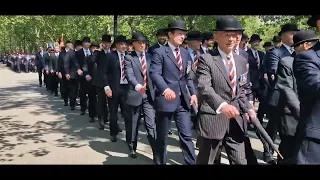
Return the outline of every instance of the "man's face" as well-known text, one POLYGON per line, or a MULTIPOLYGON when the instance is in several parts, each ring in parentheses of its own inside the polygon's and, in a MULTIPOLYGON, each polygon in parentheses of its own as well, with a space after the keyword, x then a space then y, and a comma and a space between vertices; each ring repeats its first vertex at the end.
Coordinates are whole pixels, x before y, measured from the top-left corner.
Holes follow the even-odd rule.
POLYGON ((157 36, 157 39, 160 44, 164 45, 167 41, 168 37, 165 35, 161 35, 157 36))
POLYGON ((71 43, 67 43, 66 46, 68 49, 73 50, 74 49, 74 45, 71 43))
POLYGON ((55 47, 55 52, 60 52, 60 47, 58 46, 55 47))
POLYGON ((193 50, 199 50, 200 49, 201 41, 199 40, 191 40, 190 42, 190 40, 187 42, 188 46, 189 47, 193 50))
POLYGON ((168 35, 169 35, 169 39, 172 39, 175 44, 180 45, 182 44, 185 38, 186 31, 185 33, 185 31, 177 30, 172 31, 174 32, 169 32, 168 35))
POLYGON ((89 42, 83 42, 82 46, 84 47, 82 48, 88 49, 90 47, 91 43, 89 42))
POLYGON ((215 40, 218 44, 221 49, 228 52, 231 52, 234 47, 235 44, 237 39, 238 39, 239 33, 234 31, 219 31, 214 34, 214 38, 215 40))
POLYGON ((83 46, 80 45, 76 46, 76 50, 80 50, 82 47, 83 46))
POLYGON ((214 40, 212 39, 207 39, 209 40, 205 40, 204 43, 205 43, 207 47, 213 47, 214 43, 214 40))
POLYGON ((282 42, 273 42, 273 46, 277 48, 279 48, 282 44, 282 42))
POLYGON ((100 44, 102 44, 103 49, 107 50, 110 49, 111 45, 111 42, 104 42, 104 41, 100 44))
POLYGON ((90 51, 95 52, 98 48, 99 47, 93 46, 90 48, 90 51))
POLYGON ((132 44, 134 49, 139 52, 142 52, 146 50, 146 43, 143 41, 134 41, 132 44))
POLYGON ((117 50, 122 53, 126 51, 127 47, 127 46, 126 42, 120 42, 116 43, 115 47, 116 45, 116 50, 117 50))
POLYGON ((248 45, 248 39, 244 39, 240 41, 239 47, 243 49, 246 49, 248 45))
POLYGON ((43 47, 39 47, 39 51, 43 51, 43 47))
POLYGON ((272 46, 266 46, 264 48, 266 53, 268 51, 272 48, 274 47, 272 46))
POLYGON ((238 45, 240 44, 242 37, 242 32, 240 31, 236 31, 235 33, 236 35, 236 39, 235 44, 238 45))
POLYGON ((260 40, 255 40, 257 41, 253 41, 249 44, 251 44, 251 48, 255 50, 257 50, 260 46, 260 40))
POLYGON ((293 39, 293 37, 296 33, 296 31, 287 31, 289 32, 285 32, 281 34, 281 38, 282 42, 289 46, 293 45, 294 44, 293 39))
POLYGON ((127 45, 127 51, 131 52, 132 51, 134 50, 133 45, 127 45))

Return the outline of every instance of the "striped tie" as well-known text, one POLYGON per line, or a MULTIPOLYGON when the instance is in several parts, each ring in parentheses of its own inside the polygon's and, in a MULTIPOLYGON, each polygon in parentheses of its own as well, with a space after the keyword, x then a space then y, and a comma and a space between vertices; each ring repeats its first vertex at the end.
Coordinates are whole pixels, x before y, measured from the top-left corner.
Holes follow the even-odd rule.
POLYGON ((235 96, 236 92, 236 80, 235 71, 233 63, 231 59, 231 56, 227 56, 227 62, 229 73, 229 78, 231 83, 232 89, 232 96, 235 96))
POLYGON ((143 53, 141 55, 141 60, 140 60, 142 67, 142 69, 144 77, 144 82, 147 87, 147 67, 145 57, 143 53))
POLYGON ((259 56, 257 51, 255 51, 255 56, 258 68, 260 67, 260 61, 259 56))
POLYGON ((125 71, 125 65, 124 54, 121 54, 121 77, 122 81, 125 81, 126 80, 125 71))
POLYGON ((183 72, 182 62, 181 55, 179 49, 180 48, 177 48, 175 49, 176 53, 176 58, 180 72, 183 72))
POLYGON ((194 53, 194 63, 195 69, 197 69, 198 63, 198 57, 199 59, 197 52, 196 51, 192 52, 194 53))

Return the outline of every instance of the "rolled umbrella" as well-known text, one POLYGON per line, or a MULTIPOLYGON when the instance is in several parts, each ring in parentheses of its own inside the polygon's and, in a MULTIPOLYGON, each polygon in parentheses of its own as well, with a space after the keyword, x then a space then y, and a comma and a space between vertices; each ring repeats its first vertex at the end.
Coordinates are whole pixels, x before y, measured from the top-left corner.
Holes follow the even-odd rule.
MULTIPOLYGON (((257 118, 252 118, 250 117, 252 124, 257 128, 261 135, 271 147, 279 156, 282 160, 283 158, 283 157, 279 151, 277 147, 273 142, 271 138, 265 130, 257 118)), ((249 110, 246 107, 243 102, 239 100, 238 102, 239 102, 240 107, 244 112, 249 114, 249 110)))

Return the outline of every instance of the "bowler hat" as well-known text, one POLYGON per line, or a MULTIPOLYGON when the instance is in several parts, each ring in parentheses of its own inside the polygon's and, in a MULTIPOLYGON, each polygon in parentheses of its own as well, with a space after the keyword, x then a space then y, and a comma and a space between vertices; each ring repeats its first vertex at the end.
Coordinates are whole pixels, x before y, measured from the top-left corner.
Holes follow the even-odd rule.
POLYGON ((83 37, 82 42, 89 42, 90 44, 91 41, 89 37, 83 37))
POLYGON ((244 29, 243 29, 241 24, 236 18, 229 16, 225 17, 221 17, 217 19, 216 24, 216 29, 215 27, 214 31, 244 31, 244 29))
POLYGON ((274 42, 278 43, 282 41, 280 36, 274 36, 272 40, 272 42, 274 42))
POLYGON ((81 46, 82 44, 83 43, 79 40, 75 40, 75 41, 74 45, 77 46, 81 46))
POLYGON ((146 42, 147 40, 147 39, 142 32, 136 31, 138 32, 133 33, 132 36, 131 40, 132 42, 137 41, 142 41, 146 42))
POLYGON ((252 41, 257 41, 257 40, 261 42, 262 40, 258 34, 253 34, 250 38, 249 43, 254 42, 252 41))
POLYGON ((187 33, 187 37, 186 40, 189 41, 197 40, 201 41, 203 39, 200 32, 198 31, 190 31, 187 33))
POLYGON ((213 33, 209 32, 205 32, 203 33, 202 34, 202 38, 205 40, 213 39, 213 33))
POLYGON ((174 20, 168 24, 168 29, 167 27, 168 32, 170 30, 174 30, 176 29, 184 31, 188 31, 185 26, 185 25, 184 21, 180 20, 174 20))
POLYGON ((69 40, 67 40, 65 44, 72 43, 73 45, 73 42, 69 40))
POLYGON ((278 35, 281 36, 281 34, 286 32, 293 31, 299 31, 298 26, 296 24, 286 23, 288 24, 284 24, 281 28, 280 33, 279 31, 278 35))
POLYGON ((126 36, 120 35, 116 37, 114 42, 117 43, 118 43, 122 42, 127 43, 127 41, 126 36))
POLYGON ((306 42, 315 41, 319 40, 320 39, 316 37, 316 33, 312 30, 303 30, 298 32, 293 36, 293 40, 294 44, 291 46, 294 47, 306 42))
POLYGON ((243 34, 241 40, 242 41, 248 41, 249 39, 248 35, 247 34, 243 34))
POLYGON ((271 42, 265 42, 263 45, 263 47, 268 47, 273 46, 271 42))
POLYGON ((316 24, 319 19, 320 21, 320 15, 310 15, 312 16, 308 19, 307 24, 312 27, 316 27, 317 25, 316 24))
POLYGON ((99 44, 96 42, 92 42, 90 46, 91 47, 99 47, 99 44))
POLYGON ((157 36, 167 36, 168 34, 168 32, 164 29, 158 29, 156 35, 157 36))
POLYGON ((111 35, 105 34, 101 36, 103 37, 102 38, 101 41, 106 42, 111 42, 111 35))

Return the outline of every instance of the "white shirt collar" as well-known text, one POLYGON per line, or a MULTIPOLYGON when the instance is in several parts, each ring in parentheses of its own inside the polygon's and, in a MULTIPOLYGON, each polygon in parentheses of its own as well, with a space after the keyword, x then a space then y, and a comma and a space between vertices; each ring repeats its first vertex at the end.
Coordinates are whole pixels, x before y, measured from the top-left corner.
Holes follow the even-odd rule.
MULTIPOLYGON (((135 51, 138 57, 140 58, 141 56, 141 52, 139 52, 135 51)), ((142 53, 145 57, 145 52, 143 52, 142 53)))
POLYGON ((283 44, 290 53, 292 53, 293 52, 291 47, 283 43, 283 44))
POLYGON ((117 50, 116 50, 118 54, 119 58, 120 58, 122 54, 125 55, 124 51, 123 53, 122 53, 117 50))
MULTIPOLYGON (((177 48, 168 41, 168 44, 172 51, 175 52, 176 52, 175 49, 177 48)), ((178 48, 179 48, 179 47, 178 46, 178 48)))
MULTIPOLYGON (((225 53, 218 47, 218 51, 222 58, 222 59, 226 60, 227 58, 227 54, 225 53)), ((233 58, 233 54, 231 51, 229 55, 232 59, 233 58)))

